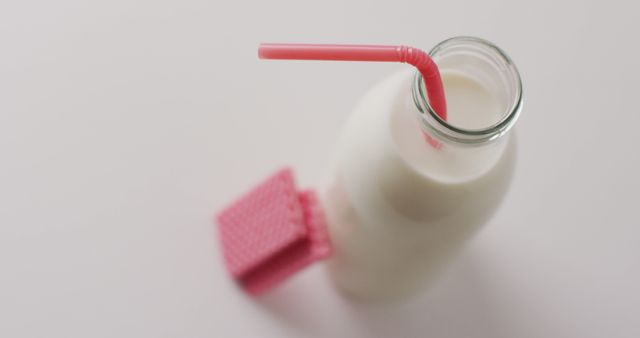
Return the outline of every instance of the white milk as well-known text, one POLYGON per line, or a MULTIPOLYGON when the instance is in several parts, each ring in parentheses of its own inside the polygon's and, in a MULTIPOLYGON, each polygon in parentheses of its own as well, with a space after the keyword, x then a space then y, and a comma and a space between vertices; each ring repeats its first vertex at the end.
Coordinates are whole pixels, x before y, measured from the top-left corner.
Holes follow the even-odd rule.
MULTIPOLYGON (((394 299, 430 282, 459 248, 490 218, 502 199, 511 180, 515 159, 515 147, 512 135, 506 135, 491 143, 475 147, 462 147, 447 143, 440 149, 435 149, 424 140, 411 91, 413 72, 405 71, 392 76, 375 87, 364 97, 349 120, 338 144, 337 164, 334 179, 323 197, 335 252, 329 264, 331 273, 340 289, 353 296, 365 299, 394 299)), ((507 106, 500 97, 495 97, 478 82, 460 73, 443 71, 442 75, 448 104, 448 121, 455 126, 468 129, 480 129, 491 125, 501 119, 507 106)))

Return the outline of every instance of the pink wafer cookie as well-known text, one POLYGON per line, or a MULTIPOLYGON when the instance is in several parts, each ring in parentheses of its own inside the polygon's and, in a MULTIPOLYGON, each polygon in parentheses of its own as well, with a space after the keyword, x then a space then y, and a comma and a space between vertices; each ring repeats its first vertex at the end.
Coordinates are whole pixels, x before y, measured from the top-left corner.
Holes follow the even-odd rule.
POLYGON ((281 170, 256 187, 218 214, 219 231, 225 263, 231 275, 251 294, 259 294, 269 289, 309 264, 330 254, 330 246, 324 217, 316 196, 312 190, 297 192, 292 171, 288 168, 281 170))

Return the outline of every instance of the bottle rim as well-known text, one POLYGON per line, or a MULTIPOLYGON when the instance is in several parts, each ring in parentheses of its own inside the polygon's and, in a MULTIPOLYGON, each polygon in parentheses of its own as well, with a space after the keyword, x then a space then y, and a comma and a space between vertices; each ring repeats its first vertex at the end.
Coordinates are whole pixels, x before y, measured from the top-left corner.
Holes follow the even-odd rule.
POLYGON ((421 73, 417 71, 414 77, 412 88, 412 95, 423 128, 427 132, 454 143, 466 145, 479 145, 493 141, 505 135, 515 124, 522 109, 523 96, 522 83, 518 70, 509 56, 502 50, 491 42, 480 38, 467 36, 459 36, 442 41, 429 51, 429 55, 435 60, 441 52, 445 51, 449 48, 463 45, 480 49, 486 53, 490 53, 502 64, 500 71, 505 73, 508 77, 512 79, 515 86, 515 92, 507 113, 498 121, 488 127, 480 129, 469 129, 457 127, 442 119, 434 110, 429 103, 421 73))

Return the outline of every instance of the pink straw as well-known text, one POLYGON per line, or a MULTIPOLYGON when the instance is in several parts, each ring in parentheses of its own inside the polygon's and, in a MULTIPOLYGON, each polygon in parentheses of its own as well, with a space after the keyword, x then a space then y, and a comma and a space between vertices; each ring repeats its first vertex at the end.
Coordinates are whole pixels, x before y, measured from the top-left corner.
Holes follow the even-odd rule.
POLYGON ((264 43, 259 46, 259 58, 264 59, 320 60, 349 61, 366 61, 399 62, 411 64, 419 70, 423 77, 429 101, 434 110, 444 121, 447 115, 445 95, 439 70, 435 63, 427 53, 419 49, 405 46, 361 45, 311 44, 294 44, 264 43))

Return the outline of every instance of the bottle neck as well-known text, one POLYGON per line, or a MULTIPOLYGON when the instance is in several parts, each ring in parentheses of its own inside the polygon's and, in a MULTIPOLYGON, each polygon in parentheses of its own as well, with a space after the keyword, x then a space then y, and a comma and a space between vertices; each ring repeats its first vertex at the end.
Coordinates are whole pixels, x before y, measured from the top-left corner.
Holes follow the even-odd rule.
MULTIPOLYGON (((447 145, 470 147, 488 144, 505 136, 515 124, 522 108, 522 85, 518 71, 511 59, 500 49, 488 41, 472 37, 456 37, 444 41, 435 46, 429 53, 440 69, 443 76, 449 108, 455 107, 460 95, 454 84, 460 81, 456 79, 465 78, 481 88, 493 102, 492 106, 466 105, 464 113, 473 114, 468 116, 455 116, 456 109, 450 110, 448 120, 441 119, 429 103, 421 74, 417 71, 412 84, 412 95, 422 129, 428 135, 447 145), (469 117, 476 119, 483 116, 479 114, 490 114, 494 119, 487 118, 478 125, 471 127, 461 121, 469 117), (455 83, 448 87, 448 82, 455 83)), ((464 95, 470 95, 463 91, 464 95)))

